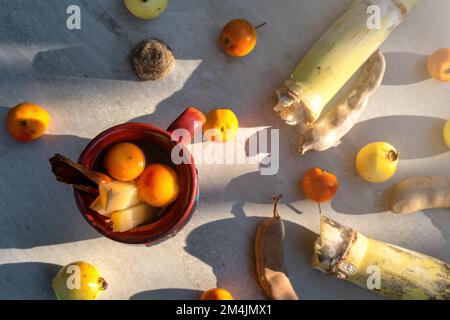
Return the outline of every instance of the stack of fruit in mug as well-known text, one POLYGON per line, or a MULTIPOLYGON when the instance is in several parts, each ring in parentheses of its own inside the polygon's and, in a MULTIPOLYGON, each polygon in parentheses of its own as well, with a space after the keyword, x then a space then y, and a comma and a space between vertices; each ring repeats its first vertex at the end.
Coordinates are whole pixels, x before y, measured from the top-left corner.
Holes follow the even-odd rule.
POLYGON ((140 225, 155 221, 160 218, 163 209, 175 201, 178 197, 180 191, 178 175, 173 168, 165 164, 156 163, 146 166, 146 158, 144 153, 137 145, 130 143, 120 143, 111 147, 107 152, 104 159, 104 165, 109 175, 116 180, 99 185, 99 195, 91 205, 91 209, 109 218, 114 232, 126 232, 140 225))

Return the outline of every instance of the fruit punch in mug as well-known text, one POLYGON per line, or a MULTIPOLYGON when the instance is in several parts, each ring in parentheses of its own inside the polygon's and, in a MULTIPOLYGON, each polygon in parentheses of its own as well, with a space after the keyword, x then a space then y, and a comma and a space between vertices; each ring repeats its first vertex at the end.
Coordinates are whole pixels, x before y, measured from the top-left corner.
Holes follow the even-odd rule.
POLYGON ((143 244, 147 246, 155 245, 176 235, 189 221, 196 207, 199 195, 197 171, 192 156, 184 146, 191 141, 185 138, 183 142, 173 141, 171 133, 178 129, 185 129, 193 137, 195 133, 205 122, 205 116, 199 111, 191 106, 167 130, 145 123, 128 123, 116 126, 103 132, 91 141, 80 156, 79 163, 85 167, 109 175, 112 181, 99 185, 99 194, 97 198, 88 193, 77 190, 74 191, 77 205, 85 220, 101 234, 113 240, 129 244, 143 244), (181 147, 184 158, 190 158, 186 163, 174 164, 171 160, 172 149, 181 147))

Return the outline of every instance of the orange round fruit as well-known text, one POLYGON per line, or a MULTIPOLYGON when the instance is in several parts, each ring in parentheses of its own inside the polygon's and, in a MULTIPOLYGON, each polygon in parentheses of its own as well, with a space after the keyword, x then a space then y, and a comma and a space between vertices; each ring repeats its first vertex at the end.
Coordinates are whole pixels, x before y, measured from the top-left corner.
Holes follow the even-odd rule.
POLYGON ((141 175, 145 168, 145 156, 142 150, 137 146, 131 143, 119 143, 109 149, 104 159, 104 165, 110 176, 119 181, 132 181, 141 175))
POLYGON ((336 176, 329 172, 325 170, 318 168, 313 168, 308 171, 304 176, 302 180, 302 188, 304 193, 307 198, 314 201, 318 203, 323 203, 329 201, 336 195, 338 188, 338 180, 336 176))
POLYGON ((237 19, 231 21, 225 25, 220 36, 220 43, 225 53, 231 56, 236 57, 242 57, 248 55, 255 48, 257 41, 257 33, 255 27, 251 23, 246 20, 242 19, 237 19))
POLYGON ((427 64, 427 68, 430 75, 433 79, 444 82, 450 82, 450 48, 443 48, 438 50, 429 57, 427 64))
POLYGON ((209 112, 206 116, 206 120, 203 129, 205 137, 210 141, 217 142, 226 142, 232 140, 237 134, 239 126, 239 122, 237 117, 233 111, 229 109, 216 109, 209 112))
POLYGON ((50 115, 44 108, 36 104, 30 103, 23 103, 14 107, 8 112, 7 121, 7 129, 13 138, 22 142, 28 142, 36 140, 46 133, 50 120, 50 115))
POLYGON ((166 207, 177 199, 180 192, 179 178, 175 170, 169 166, 164 164, 152 164, 146 168, 137 181, 138 188, 141 199, 151 206, 158 207, 166 207))
POLYGON ((224 289, 218 288, 217 288, 206 291, 201 295, 200 300, 234 300, 234 298, 231 294, 231 293, 224 289))

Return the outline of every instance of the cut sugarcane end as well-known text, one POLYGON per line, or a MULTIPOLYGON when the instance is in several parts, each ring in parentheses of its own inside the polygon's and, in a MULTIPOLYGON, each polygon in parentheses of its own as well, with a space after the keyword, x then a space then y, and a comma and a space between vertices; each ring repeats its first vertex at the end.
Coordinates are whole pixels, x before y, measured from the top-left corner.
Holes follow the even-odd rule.
POLYGON ((358 234, 353 229, 343 226, 324 216, 321 216, 320 235, 314 245, 314 252, 311 263, 314 268, 326 273, 333 274, 339 278, 345 279, 353 273, 358 268, 355 257, 359 257, 364 251, 365 237, 358 234))
POLYGON ((319 117, 322 111, 322 100, 320 96, 310 94, 300 86, 302 85, 294 79, 290 79, 278 90, 276 92, 278 99, 277 105, 273 108, 287 124, 292 126, 297 125, 310 124, 316 121, 319 117), (302 92, 301 96, 293 92, 302 92))
POLYGON ((274 107, 274 111, 278 113, 283 120, 289 125, 297 125, 302 118, 302 114, 296 115, 296 109, 295 105, 296 101, 293 95, 288 91, 284 89, 279 89, 281 90, 277 90, 278 101, 276 106, 274 107))
POLYGON ((352 237, 353 230, 349 228, 340 225, 325 216, 321 216, 320 235, 316 241, 315 250, 317 254, 326 259, 331 260, 343 255, 347 249, 352 237))

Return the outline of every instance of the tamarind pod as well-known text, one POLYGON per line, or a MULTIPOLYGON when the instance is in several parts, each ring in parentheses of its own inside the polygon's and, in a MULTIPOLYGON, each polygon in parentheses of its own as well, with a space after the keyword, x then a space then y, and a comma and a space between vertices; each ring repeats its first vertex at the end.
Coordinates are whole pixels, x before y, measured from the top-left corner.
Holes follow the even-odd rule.
POLYGON ((370 97, 380 86, 386 69, 386 62, 384 56, 380 51, 376 51, 364 64, 358 72, 352 86, 345 94, 340 102, 317 120, 316 122, 309 126, 305 126, 300 135, 299 152, 303 155, 311 150, 320 151, 325 151, 337 145, 340 141, 354 126, 366 108, 370 97))
POLYGON ((278 207, 281 196, 276 198, 273 218, 267 219, 260 224, 257 230, 255 244, 256 264, 258 280, 262 288, 271 299, 278 300, 297 300, 299 299, 288 278, 284 258, 284 243, 285 233, 284 224, 279 214, 278 207))
POLYGON ((426 177, 416 177, 404 180, 393 187, 389 203, 389 210, 394 213, 399 214, 408 214, 424 210, 438 208, 450 208, 450 179, 446 177, 436 177, 428 176, 426 177))

